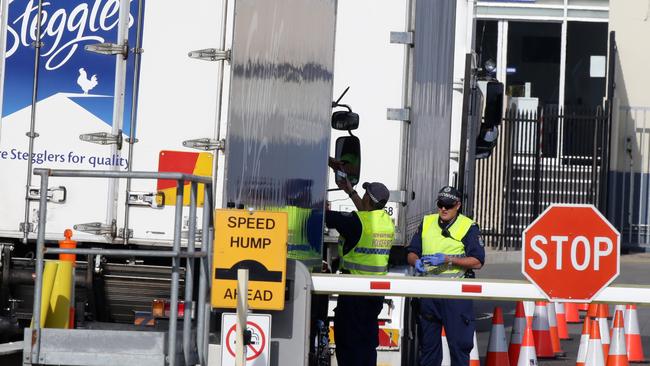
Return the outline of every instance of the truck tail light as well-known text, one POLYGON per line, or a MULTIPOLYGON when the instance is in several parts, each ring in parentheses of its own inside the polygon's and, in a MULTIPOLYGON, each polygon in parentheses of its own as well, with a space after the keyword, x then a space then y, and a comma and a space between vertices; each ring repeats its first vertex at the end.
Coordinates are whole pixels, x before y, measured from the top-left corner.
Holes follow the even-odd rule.
MULTIPOLYGON (((167 299, 154 299, 152 302, 152 314, 154 318, 169 318, 170 314, 170 310, 171 302, 167 299)), ((178 318, 184 317, 185 309, 185 305, 184 301, 178 301, 177 306, 177 314, 178 318)))

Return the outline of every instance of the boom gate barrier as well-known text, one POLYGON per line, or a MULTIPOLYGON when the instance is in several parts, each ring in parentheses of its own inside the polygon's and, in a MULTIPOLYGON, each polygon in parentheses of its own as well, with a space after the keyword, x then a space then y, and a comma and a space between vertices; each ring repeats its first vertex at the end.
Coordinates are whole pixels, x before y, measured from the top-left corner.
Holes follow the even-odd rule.
MULTIPOLYGON (((530 282, 522 280, 470 279, 456 279, 421 277, 390 276, 364 276, 346 275, 312 274, 313 292, 320 294, 335 294, 358 295, 418 297, 431 298, 462 298, 480 300, 547 300, 546 295, 530 282)), ((592 302, 616 304, 629 303, 644 305, 650 305, 650 286, 638 285, 610 285, 593 298, 592 302)))

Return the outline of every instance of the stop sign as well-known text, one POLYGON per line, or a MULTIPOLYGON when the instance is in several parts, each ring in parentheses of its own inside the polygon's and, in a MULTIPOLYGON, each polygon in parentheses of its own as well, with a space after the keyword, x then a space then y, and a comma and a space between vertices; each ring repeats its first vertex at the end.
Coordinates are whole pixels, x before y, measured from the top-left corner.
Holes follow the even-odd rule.
POLYGON ((619 275, 620 243, 620 234, 602 215, 593 205, 573 205, 555 204, 546 209, 538 218, 527 227, 523 234, 522 271, 525 276, 552 300, 575 302, 588 302, 601 290, 613 281, 619 275))

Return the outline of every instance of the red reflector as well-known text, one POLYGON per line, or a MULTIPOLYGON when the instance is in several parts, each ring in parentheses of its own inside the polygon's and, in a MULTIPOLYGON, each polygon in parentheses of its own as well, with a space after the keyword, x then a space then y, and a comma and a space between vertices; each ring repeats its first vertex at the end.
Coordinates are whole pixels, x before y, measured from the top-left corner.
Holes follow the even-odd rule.
POLYGON ((389 281, 371 281, 370 285, 370 289, 375 290, 390 290, 391 286, 389 281))
POLYGON ((386 321, 378 321, 378 325, 380 326, 384 326, 386 325, 386 321))
POLYGON ((465 284, 463 285, 462 286, 462 292, 473 293, 482 293, 482 285, 469 285, 465 284))

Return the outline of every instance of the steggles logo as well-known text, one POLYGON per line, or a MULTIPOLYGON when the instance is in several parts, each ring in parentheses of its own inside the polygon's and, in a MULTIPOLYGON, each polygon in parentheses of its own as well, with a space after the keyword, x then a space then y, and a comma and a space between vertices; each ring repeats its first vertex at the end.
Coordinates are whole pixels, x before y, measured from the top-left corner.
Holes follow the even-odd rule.
MULTIPOLYGON (((95 0, 90 9, 88 3, 82 3, 71 10, 53 7, 52 2, 43 1, 43 9, 41 39, 44 44, 40 54, 46 59, 44 65, 47 70, 56 70, 64 65, 86 44, 106 42, 105 38, 91 33, 110 31, 118 26, 119 16, 119 0, 95 0)), ((30 47, 36 36, 36 28, 38 5, 36 1, 30 0, 26 5, 23 12, 15 19, 9 19, 7 30, 7 51, 5 57, 9 58, 21 47, 30 47)), ((129 15, 129 28, 133 23, 133 18, 129 15)), ((10 7, 17 0, 9 0, 10 7)), ((117 40, 108 40, 109 43, 117 40)))

